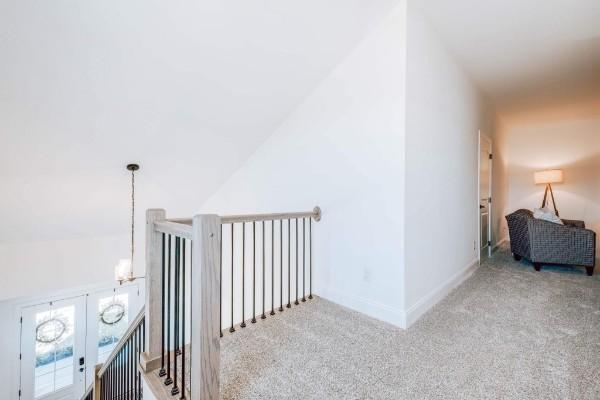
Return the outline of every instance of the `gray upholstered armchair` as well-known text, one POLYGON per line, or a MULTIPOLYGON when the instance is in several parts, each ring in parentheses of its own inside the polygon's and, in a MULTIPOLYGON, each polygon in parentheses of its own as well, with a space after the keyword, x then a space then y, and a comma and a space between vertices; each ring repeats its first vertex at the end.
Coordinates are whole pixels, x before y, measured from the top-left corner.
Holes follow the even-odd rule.
POLYGON ((558 264, 584 266, 588 275, 592 277, 595 264, 596 240, 596 235, 593 231, 586 229, 583 221, 577 221, 563 220, 564 225, 557 224, 543 220, 534 219, 532 211, 521 209, 505 217, 508 223, 511 247, 514 257, 517 261, 524 257, 532 262, 536 270, 540 271, 542 264, 558 264))

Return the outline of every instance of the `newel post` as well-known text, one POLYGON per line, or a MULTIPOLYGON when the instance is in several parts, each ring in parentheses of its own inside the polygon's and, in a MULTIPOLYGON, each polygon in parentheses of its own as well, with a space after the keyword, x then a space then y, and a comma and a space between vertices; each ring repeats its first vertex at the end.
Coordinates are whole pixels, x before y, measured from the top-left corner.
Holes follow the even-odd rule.
POLYGON ((221 286, 219 269, 220 265, 220 218, 216 215, 197 215, 193 217, 192 240, 192 270, 191 274, 192 298, 191 358, 191 400, 212 400, 220 398, 220 337, 219 326, 220 290, 221 286))
POLYGON ((166 219, 166 212, 162 209, 148 209, 146 212, 146 261, 145 280, 146 284, 145 297, 145 325, 146 329, 145 340, 145 359, 153 360, 161 356, 162 327, 163 323, 162 318, 162 289, 163 285, 162 268, 162 234, 158 232, 154 229, 154 222, 166 219))
POLYGON ((102 364, 97 364, 94 369, 93 400, 99 400, 102 398, 101 387, 101 379, 98 374, 99 371, 102 366, 102 364))

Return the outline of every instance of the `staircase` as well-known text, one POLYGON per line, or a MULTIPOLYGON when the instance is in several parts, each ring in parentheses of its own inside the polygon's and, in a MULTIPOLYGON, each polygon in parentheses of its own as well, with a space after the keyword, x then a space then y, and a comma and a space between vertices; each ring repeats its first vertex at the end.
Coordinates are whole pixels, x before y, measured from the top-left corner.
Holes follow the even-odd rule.
POLYGON ((231 334, 292 307, 312 299, 312 221, 320 221, 321 210, 316 206, 313 211, 288 213, 223 216, 211 215, 197 215, 191 219, 167 219, 165 209, 149 209, 146 214, 146 305, 103 365, 97 367, 94 384, 84 394, 84 400, 116 399, 137 400, 143 398, 143 388, 148 388, 156 399, 184 399, 197 400, 218 399, 220 395, 220 339, 225 334, 231 334))

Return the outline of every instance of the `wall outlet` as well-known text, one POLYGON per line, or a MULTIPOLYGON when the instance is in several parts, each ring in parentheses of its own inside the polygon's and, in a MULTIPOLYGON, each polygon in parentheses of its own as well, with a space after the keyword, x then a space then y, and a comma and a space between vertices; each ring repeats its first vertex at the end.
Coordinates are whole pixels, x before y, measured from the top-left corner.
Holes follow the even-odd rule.
POLYGON ((371 269, 369 267, 365 267, 363 271, 363 281, 367 283, 371 283, 372 275, 371 269))

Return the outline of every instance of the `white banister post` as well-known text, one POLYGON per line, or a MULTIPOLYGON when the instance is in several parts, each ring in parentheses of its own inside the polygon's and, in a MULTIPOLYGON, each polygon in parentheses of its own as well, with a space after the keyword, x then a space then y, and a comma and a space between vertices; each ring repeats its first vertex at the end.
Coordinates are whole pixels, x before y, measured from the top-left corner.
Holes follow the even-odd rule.
POLYGON ((154 222, 166 219, 166 212, 162 209, 148 209, 146 212, 146 261, 145 280, 146 284, 145 297, 145 325, 146 329, 145 340, 145 349, 146 357, 151 360, 161 356, 162 328, 162 289, 163 285, 162 268, 162 234, 158 232, 154 229, 154 222))
POLYGON ((214 400, 220 398, 220 326, 219 322, 220 294, 221 283, 219 270, 220 266, 220 244, 221 238, 220 217, 216 215, 197 215, 193 217, 192 240, 192 260, 191 283, 192 300, 191 357, 191 400, 214 400))

